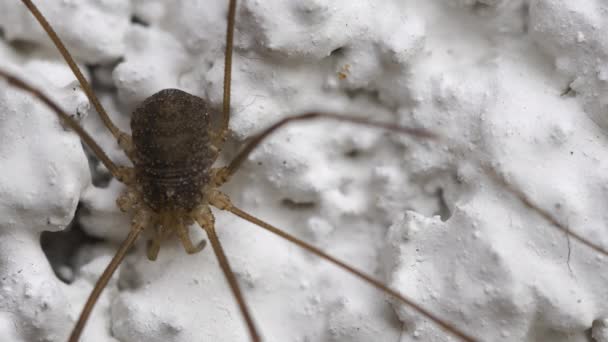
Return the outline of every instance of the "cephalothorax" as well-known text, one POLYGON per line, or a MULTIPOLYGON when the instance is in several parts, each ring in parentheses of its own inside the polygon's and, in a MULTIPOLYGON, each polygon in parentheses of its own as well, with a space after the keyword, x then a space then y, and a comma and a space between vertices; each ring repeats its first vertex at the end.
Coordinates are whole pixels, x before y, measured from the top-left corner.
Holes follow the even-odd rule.
MULTIPOLYGON (((237 208, 219 188, 230 179, 254 148, 273 132, 291 122, 321 118, 343 121, 384 129, 425 139, 439 140, 439 136, 425 130, 374 122, 364 119, 329 113, 311 112, 283 119, 254 136, 249 143, 242 147, 234 159, 225 167, 213 168, 226 138, 230 113, 230 87, 236 0, 229 1, 225 62, 223 111, 215 111, 203 99, 176 89, 165 89, 151 96, 141 103, 133 113, 131 125, 132 136, 118 129, 111 121, 62 42, 31 0, 22 0, 46 31, 64 57, 108 129, 133 163, 133 167, 117 166, 82 128, 54 102, 41 92, 18 78, 0 70, 0 75, 8 79, 11 84, 28 91, 50 106, 65 123, 76 132, 114 176, 126 185, 126 191, 116 200, 120 210, 133 213, 133 222, 129 234, 96 284, 69 339, 74 342, 78 340, 94 305, 113 274, 144 229, 153 227, 156 231, 148 244, 147 255, 150 260, 156 259, 163 240, 173 236, 179 238, 187 253, 195 253, 204 249, 205 241, 195 244, 189 238, 187 227, 194 222, 204 229, 245 320, 252 340, 260 341, 259 335, 235 277, 215 231, 213 215, 210 206, 227 211, 291 242, 347 271, 413 309, 462 340, 475 341, 473 337, 370 276, 331 256, 319 249, 237 208)), ((536 211, 579 241, 607 255, 601 248, 579 236, 573 234, 550 215, 531 202, 525 194, 508 184, 489 167, 483 166, 493 178, 530 208, 536 211)))

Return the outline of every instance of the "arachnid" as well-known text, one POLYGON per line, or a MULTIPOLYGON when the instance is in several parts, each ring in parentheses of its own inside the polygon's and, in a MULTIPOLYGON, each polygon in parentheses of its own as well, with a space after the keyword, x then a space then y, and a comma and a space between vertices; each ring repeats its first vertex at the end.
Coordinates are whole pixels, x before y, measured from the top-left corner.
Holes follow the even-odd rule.
MULTIPOLYGON (((190 238, 190 234, 196 234, 194 229, 187 229, 190 224, 196 221, 205 228, 213 249, 220 259, 224 271, 229 270, 220 248, 215 233, 211 228, 213 218, 206 208, 208 203, 222 209, 228 209, 241 216, 256 221, 229 204, 227 197, 219 192, 218 186, 225 181, 232 168, 233 172, 248 156, 248 146, 254 147, 256 142, 267 135, 253 135, 253 138, 227 156, 228 168, 212 168, 212 164, 224 146, 227 130, 229 101, 224 99, 225 108, 223 112, 214 109, 207 101, 196 98, 176 90, 165 90, 144 101, 142 105, 137 105, 132 118, 133 137, 134 145, 128 135, 124 135, 118 129, 114 130, 114 138, 136 164, 134 169, 115 166, 113 162, 104 156, 100 150, 95 149, 93 144, 86 141, 86 135, 80 133, 86 144, 93 146, 94 152, 116 178, 127 184, 127 188, 118 201, 120 208, 135 214, 134 224, 128 242, 134 240, 145 227, 152 233, 146 238, 148 242, 147 246, 141 245, 137 253, 141 255, 146 254, 148 259, 155 259, 160 250, 159 262, 162 262, 164 248, 177 248, 164 246, 172 241, 180 241, 180 247, 191 253, 199 252, 204 246, 204 240, 199 238, 195 239, 190 238), (182 121, 170 119, 178 113, 190 112, 190 108, 208 108, 182 121), (160 121, 152 120, 145 116, 161 107, 156 116, 160 121), (197 131, 205 130, 209 127, 215 128, 196 136, 197 131), (176 132, 179 132, 180 141, 176 141, 176 132), (201 191, 192 191, 199 187, 201 191)), ((503 257, 496 250, 488 249, 488 260, 500 260, 491 266, 498 271, 480 271, 480 275, 474 276, 469 273, 459 272, 458 267, 470 266, 479 261, 466 258, 467 253, 473 253, 467 248, 468 239, 480 239, 485 242, 484 231, 472 231, 453 238, 443 236, 443 223, 439 220, 421 217, 410 212, 403 218, 393 218, 395 223, 389 231, 390 241, 387 248, 392 255, 407 260, 416 260, 423 266, 411 266, 415 272, 421 272, 423 278, 430 276, 423 283, 422 288, 412 288, 412 283, 406 281, 403 289, 410 290, 418 296, 417 291, 424 292, 420 297, 426 302, 432 302, 434 307, 445 305, 445 309, 439 310, 438 315, 446 313, 453 317, 459 317, 454 311, 459 309, 454 299, 465 294, 468 288, 460 283, 462 279, 458 278, 458 274, 465 274, 480 282, 488 296, 479 298, 500 300, 504 294, 499 287, 497 291, 492 285, 501 284, 501 272, 506 268, 500 263, 503 257), (416 255, 407 243, 408 239, 419 239, 421 252, 442 251, 448 248, 450 242, 461 247, 462 254, 455 253, 453 268, 442 269, 441 277, 433 278, 436 273, 423 267, 429 264, 418 260, 416 255), (438 238, 432 243, 417 236, 418 227, 424 227, 438 238), (486 276, 485 272, 496 272, 494 278, 486 276), (428 291, 431 300, 425 299, 424 291, 428 291), (434 292, 440 290, 446 291, 437 296, 434 292), (455 294, 453 299, 447 295, 451 291, 455 294), (442 290, 442 284, 448 286, 442 290), (401 245, 400 240, 406 241, 401 245)), ((303 216, 309 212, 315 213, 315 201, 332 201, 345 204, 338 216, 347 217, 344 221, 358 228, 351 230, 342 230, 342 227, 332 227, 331 213, 316 214, 314 221, 309 221, 305 224, 310 227, 314 238, 321 243, 323 237, 333 235, 341 236, 345 239, 355 239, 360 231, 375 225, 359 224, 349 216, 357 217, 366 204, 350 203, 349 199, 362 197, 356 194, 357 189, 350 184, 354 182, 359 186, 357 175, 352 174, 351 179, 347 179, 339 184, 330 184, 329 189, 311 189, 307 192, 298 188, 300 179, 289 185, 285 186, 285 181, 276 178, 269 183, 282 184, 287 188, 283 205, 285 210, 290 210, 303 216), (326 191, 320 198, 314 195, 326 191), (333 228, 337 231, 332 233, 333 228)), ((327 339, 347 339, 361 327, 366 331, 366 308, 357 308, 357 297, 345 295, 333 303, 334 309, 316 311, 315 301, 322 301, 327 299, 313 297, 314 290, 324 286, 323 278, 313 285, 305 284, 306 274, 298 275, 297 281, 292 280, 297 268, 276 268, 277 264, 266 261, 272 271, 279 279, 276 283, 285 283, 307 293, 309 302, 298 302, 299 307, 287 311, 297 319, 306 321, 306 318, 326 315, 329 323, 327 339), (363 314, 363 318, 358 320, 349 318, 356 318, 357 314, 363 314), (354 326, 346 324, 355 322, 354 326)), ((154 331, 159 330, 159 335, 180 340, 205 339, 205 337, 188 335, 188 331, 183 331, 180 323, 172 324, 171 317, 174 313, 171 307, 150 306, 150 317, 145 309, 137 308, 137 302, 130 302, 129 291, 136 295, 145 293, 147 287, 162 286, 157 284, 167 277, 162 271, 172 275, 169 265, 167 269, 157 268, 155 278, 150 281, 141 281, 133 285, 133 289, 127 289, 120 303, 114 303, 111 307, 116 317, 129 317, 134 314, 133 323, 125 325, 115 317, 110 330, 118 337, 129 340, 129 336, 146 336, 142 335, 128 335, 126 330, 131 329, 139 333, 149 327, 137 327, 137 323, 146 317, 152 319, 144 321, 159 323, 148 328, 154 331), (154 321, 153 317, 161 315, 162 319, 154 321)), ((474 331, 477 336, 477 330, 464 329, 470 326, 476 326, 472 320, 478 319, 482 320, 488 315, 463 308, 463 317, 457 318, 454 324, 440 318, 434 318, 435 322, 426 323, 422 321, 415 331, 407 326, 404 330, 406 334, 433 336, 437 333, 444 337, 447 332, 437 332, 438 327, 444 323, 452 333, 464 335, 463 331, 474 331)), ((329 73, 331 78, 335 78, 340 81, 351 82, 348 96, 353 98, 354 102, 360 101, 364 105, 374 100, 374 94, 360 94, 361 89, 357 89, 357 78, 362 69, 360 65, 351 65, 353 62, 335 66, 336 72, 329 73)), ((238 259, 239 266, 238 273, 241 284, 245 283, 252 297, 264 296, 273 292, 272 288, 265 289, 260 283, 262 276, 247 273, 247 264, 260 262, 252 255, 248 255, 249 260, 238 259)), ((190 283, 178 285, 172 288, 166 287, 168 303, 173 304, 172 300, 181 289, 194 288, 200 291, 206 291, 205 285, 211 283, 208 279, 210 268, 191 262, 194 280, 190 283), (200 276, 195 275, 198 267, 208 272, 200 276)), ((455 213, 450 222, 452 228, 465 230, 478 225, 484 226, 484 220, 472 222, 466 220, 475 216, 466 214, 477 213, 475 206, 462 208, 452 203, 447 205, 447 212, 455 213)), ((364 152, 371 147, 365 145, 366 133, 362 130, 356 132, 357 138, 363 140, 345 149, 344 154, 352 158, 352 165, 337 165, 345 170, 356 166, 359 155, 363 152, 363 158, 369 158, 364 152)), ((414 134, 424 145, 445 143, 437 135, 425 130, 417 129, 407 130, 388 124, 383 128, 414 134)), ((528 199, 526 195, 518 191, 482 162, 479 169, 497 177, 502 191, 509 190, 519 196, 528 207, 539 211, 543 210, 528 199)), ((399 65, 403 56, 390 49, 396 47, 376 42, 372 43, 380 46, 379 64, 387 63, 390 71, 392 63, 399 65)), ((358 60, 350 53, 358 47, 352 47, 339 49, 331 48, 328 52, 334 51, 333 56, 334 60, 327 59, 327 70, 332 70, 332 62, 344 60, 358 60)), ((456 180, 451 182, 449 173, 445 174, 447 182, 440 185, 439 189, 446 188, 455 194, 454 187, 460 184, 472 184, 471 175, 464 172, 456 175, 456 180)), ((279 253, 281 240, 276 240, 276 246, 263 244, 254 239, 244 240, 243 245, 251 245, 273 246, 269 251, 267 246, 259 252, 267 253, 271 260, 278 255, 286 255, 279 253)), ((256 165, 267 170, 280 169, 288 171, 277 175, 287 175, 298 159, 282 161, 279 165, 256 165)), ((259 309, 263 311, 272 311, 265 316, 262 312, 261 317, 281 316, 285 306, 289 306, 284 297, 276 304, 271 305, 271 309, 259 309)), ((392 177, 400 177, 391 174, 390 163, 387 167, 374 170, 377 174, 374 181, 384 181, 390 183, 392 177)), ((268 320, 260 318, 255 313, 256 321, 255 325, 250 319, 247 320, 251 335, 255 340, 254 325, 264 327, 268 320)), ((414 322, 417 318, 411 318, 412 312, 399 305, 399 318, 406 322, 414 322)), ((310 13, 323 10, 322 6, 315 7, 313 3, 308 6, 296 7, 300 11, 310 13)), ((383 99, 390 91, 385 88, 379 87, 378 101, 393 105, 390 100, 383 99)), ((545 230, 553 233, 548 240, 560 241, 561 234, 552 228, 543 227, 545 230)), ((235 336, 243 338, 242 334, 224 330, 222 337, 228 340, 235 336)), ((251 14, 249 22, 244 21, 242 25, 245 29, 250 25, 256 26, 258 18, 251 14)), ((281 49, 277 53, 274 46, 267 46, 263 52, 281 57, 281 49)), ((207 306, 195 301, 189 303, 180 303, 179 307, 185 307, 189 304, 194 307, 207 306)), ((184 77, 183 84, 188 85, 201 79, 184 77)), ((237 281, 229 275, 233 272, 226 272, 232 286, 236 291, 237 281)), ((235 329, 241 328, 240 320, 229 313, 227 316, 237 323, 235 329)), ((256 56, 244 55, 239 60, 244 63, 249 59, 255 61, 256 56)), ((26 88, 28 84, 20 84, 18 79, 8 79, 12 84, 26 88)), ((251 1, 244 7, 250 12, 257 5, 251 1)), ((512 311, 514 316, 520 313, 521 308, 515 303, 512 311)), ((369 119, 353 119, 357 123, 370 125, 369 119)), ((373 328, 361 334, 359 338, 369 337, 373 332, 373 328)), ((230 228, 239 229, 233 234, 239 235, 243 229, 236 223, 230 228)), ((213 298, 218 296, 218 292, 207 292, 204 296, 213 298)), ((282 144, 293 143, 289 134, 282 144)), ((400 264, 396 261, 395 269, 402 268, 409 263, 400 264)), ((344 256, 348 259, 358 254, 346 252, 344 256)), ((318 114, 312 112, 301 119, 311 118, 318 114)), ((464 155, 463 159, 472 159, 474 166, 476 161, 474 157, 464 155)), ((456 157, 461 150, 456 146, 449 146, 454 148, 456 157)), ((186 41, 185 45, 192 50, 192 41, 186 41)), ((544 216, 560 225, 550 214, 544 216)), ((394 272, 391 277, 401 277, 402 273, 394 272)), ((336 290, 342 289, 340 284, 331 286, 336 290)), ((66 119, 67 123, 77 130, 72 121, 66 119)), ((299 58, 314 58, 314 52, 311 57, 305 54, 299 58)), ((336 135, 340 135, 341 126, 335 129, 336 135)), ((347 119, 340 115, 335 115, 334 119, 347 119)), ((195 323, 198 316, 194 313, 191 318, 195 323)), ((313 339, 326 337, 313 335, 308 337, 313 339)), ((117 256, 124 256, 125 246, 117 256)), ((262 327, 263 334, 273 334, 262 327)), ((83 316, 79 329, 86 320, 86 316, 83 316)), ((414 145, 407 143, 408 148, 416 149, 414 145)), ((542 220, 537 218, 536 224, 541 225, 542 220)), ((471 291, 477 293, 478 288, 474 286, 471 291)), ((217 66, 210 66, 211 70, 218 70, 217 66)), ((286 332, 278 332, 279 336, 285 336, 286 332)), ((284 93, 289 99, 289 88, 284 93)), ((351 284, 354 279, 344 278, 351 284)), ((210 252, 208 246, 203 255, 210 252)), ((398 279, 392 282, 400 286, 398 279)), ((479 336, 487 336, 484 330, 479 336)), ((241 46, 247 46, 248 42, 243 42, 241 46)), ((370 140, 380 139, 376 135, 370 140)), ((370 241, 361 240, 362 245, 370 241)), ((390 273, 391 262, 387 262, 390 273)), ((386 306, 378 311, 385 312, 386 306)), ((290 253, 300 253, 290 250, 286 250, 290 253)), ((198 253, 196 259, 189 259, 200 261, 198 253)), ((422 254, 430 258, 432 254, 422 254)), ((326 272, 322 266, 318 270, 326 272)), ((221 223, 216 225, 220 231, 221 223)), ((405 77, 397 73, 396 77, 405 77)), ((144 271, 138 270, 141 274, 143 277, 144 271)), ((229 39, 227 46, 232 46, 229 39)), ((479 263, 482 270, 484 263, 479 263)), ((73 338, 78 335, 78 328, 73 338)), ((243 311, 246 306, 240 305, 243 311)), ((548 326, 557 323, 549 322, 548 326)), ((448 94, 444 99, 450 99, 448 94)), ((441 167, 436 172, 441 173, 441 167)), ((362 247, 359 253, 364 253, 362 247)), ((403 291, 406 296, 409 291, 403 291)), ((516 332, 513 336, 519 336, 516 332)), ((213 335, 212 339, 219 335, 213 335)), ((240 187, 247 183, 243 182, 240 187)), ((393 323, 392 328, 397 324, 393 323)), ((461 336, 470 339, 474 338, 461 336)), ((257 310, 254 305, 253 310, 257 310)))

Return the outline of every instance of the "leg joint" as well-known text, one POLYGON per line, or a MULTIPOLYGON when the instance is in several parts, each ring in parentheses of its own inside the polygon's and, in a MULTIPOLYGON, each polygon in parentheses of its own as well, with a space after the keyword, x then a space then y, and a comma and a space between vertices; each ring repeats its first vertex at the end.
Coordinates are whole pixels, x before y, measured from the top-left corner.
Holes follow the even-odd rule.
POLYGON ((215 207, 221 210, 228 210, 233 207, 233 206, 229 197, 225 194, 218 190, 212 190, 209 199, 209 203, 215 207))

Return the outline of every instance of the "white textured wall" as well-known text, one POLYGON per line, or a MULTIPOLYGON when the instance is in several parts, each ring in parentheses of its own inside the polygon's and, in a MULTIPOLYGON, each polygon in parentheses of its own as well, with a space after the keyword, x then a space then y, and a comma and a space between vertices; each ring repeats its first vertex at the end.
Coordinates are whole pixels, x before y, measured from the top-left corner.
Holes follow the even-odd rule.
MULTIPOLYGON (((233 77, 232 135, 224 156, 227 160, 247 137, 280 118, 311 109, 342 112, 390 122, 424 127, 450 137, 450 144, 440 145, 352 125, 323 122, 290 126, 258 149, 226 189, 236 204, 376 276, 465 331, 487 341, 587 341, 590 328, 596 341, 608 341, 604 318, 608 318, 607 259, 571 240, 496 186, 469 159, 480 158, 489 161, 541 205, 580 234, 608 246, 605 209, 608 204, 608 160, 606 98, 608 79, 607 4, 596 0, 451 0, 266 1, 244 0, 239 2, 233 77)), ((90 185, 104 170, 90 172, 78 136, 64 129, 54 114, 32 98, 0 83, 0 335, 11 341, 61 341, 66 338, 93 284, 128 229, 129 218, 117 212, 113 201, 123 188, 113 180, 106 189, 90 185), (63 284, 54 274, 39 244, 40 231, 59 231, 74 219, 89 233, 109 242, 82 248, 74 272, 72 285, 63 284), (73 218, 79 201, 83 209, 73 218)), ((179 87, 221 106, 226 1, 91 1, 37 1, 80 63, 101 65, 94 76, 104 102, 120 126, 128 129, 129 113, 140 101, 162 88, 179 87), (131 24, 132 15, 151 25, 131 24)), ((218 212, 218 231, 266 341, 448 341, 450 335, 346 273, 239 219, 218 212)), ((86 329, 84 341, 246 341, 246 329, 210 249, 189 257, 177 241, 166 242, 154 264, 145 258, 143 239, 106 291, 86 329)), ((5 38, 0 44, 0 67, 16 72, 43 88, 85 125, 118 164, 127 162, 96 117, 61 58, 18 0, 0 1, 0 24, 5 38)), ((196 241, 203 234, 192 228, 196 241)))

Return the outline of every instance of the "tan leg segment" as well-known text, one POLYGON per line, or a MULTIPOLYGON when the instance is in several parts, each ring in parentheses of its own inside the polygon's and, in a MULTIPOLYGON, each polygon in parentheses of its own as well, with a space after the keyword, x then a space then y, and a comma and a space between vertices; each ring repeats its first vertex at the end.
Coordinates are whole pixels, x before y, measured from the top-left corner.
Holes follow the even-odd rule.
POLYGON ((218 238, 215 229, 215 220, 208 206, 203 206, 196 214, 194 218, 206 232, 221 268, 230 286, 247 326, 252 341, 257 342, 261 341, 259 334, 251 316, 250 311, 245 301, 240 288, 218 238))
POLYGON ((128 186, 126 190, 117 198, 116 203, 119 209, 123 212, 127 212, 136 208, 136 206, 140 203, 140 199, 136 188, 132 186, 128 186))
POLYGON ((164 231, 163 231, 162 227, 158 227, 155 232, 154 238, 153 239, 148 241, 146 251, 147 257, 150 261, 154 261, 157 259, 159 251, 160 251, 161 244, 165 237, 164 231))
POLYGON ((217 208, 231 212, 237 216, 279 236, 288 241, 310 252, 348 272, 380 290, 407 305, 419 313, 437 324, 450 333, 465 341, 477 341, 477 339, 462 331, 455 325, 441 318, 403 295, 363 272, 322 251, 322 250, 279 229, 233 206, 227 196, 217 191, 210 197, 210 203, 217 208))
POLYGON ((99 279, 89 297, 69 338, 68 342, 78 342, 81 334, 94 306, 114 273, 123 260, 129 250, 135 242, 141 233, 149 223, 151 215, 147 210, 140 210, 134 217, 131 229, 127 237, 123 242, 111 261, 108 265, 99 279))
POLYGON ((188 254, 194 254, 200 252, 206 245, 206 240, 203 240, 195 246, 193 244, 188 233, 187 229, 181 221, 176 227, 177 233, 185 249, 188 254))

